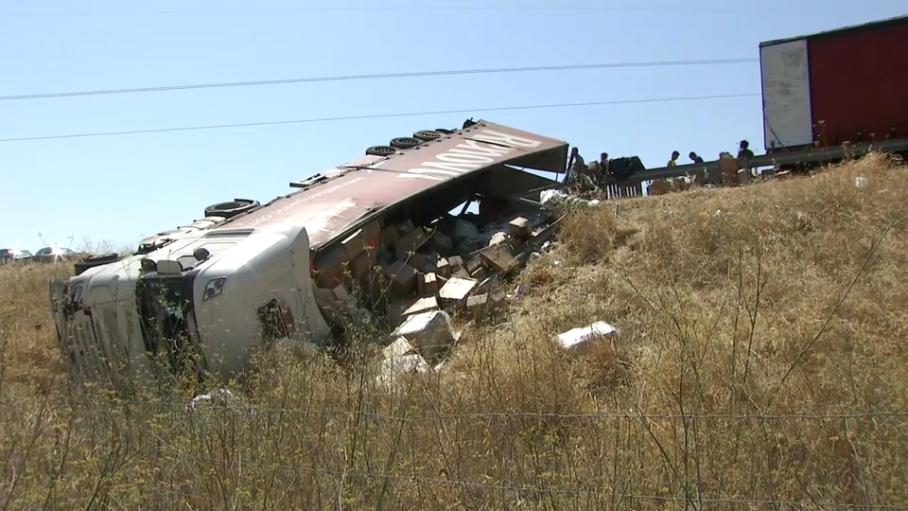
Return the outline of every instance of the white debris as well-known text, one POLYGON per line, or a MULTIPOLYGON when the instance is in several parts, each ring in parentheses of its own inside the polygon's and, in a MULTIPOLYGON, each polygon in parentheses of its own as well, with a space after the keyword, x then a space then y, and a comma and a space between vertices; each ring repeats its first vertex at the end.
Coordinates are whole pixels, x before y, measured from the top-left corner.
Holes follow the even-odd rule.
POLYGON ((189 411, 194 412, 206 408, 220 408, 234 406, 240 403, 240 399, 229 390, 224 388, 218 388, 208 393, 195 396, 190 402, 188 406, 189 411))
POLYGON ((430 371, 430 367, 423 357, 415 353, 387 358, 382 361, 379 374, 375 381, 387 387, 393 386, 402 375, 413 374, 424 374, 430 371))
POLYGON ((442 311, 433 311, 410 316, 396 329, 396 334, 405 338, 423 355, 427 357, 432 357, 455 342, 457 337, 454 333, 449 314, 442 311))
POLYGON ((550 190, 545 190, 540 193, 540 202, 543 204, 547 204, 554 201, 562 201, 568 197, 567 195, 559 190, 549 189, 550 190))
POLYGON ((855 178, 855 185, 857 188, 861 188, 861 189, 866 187, 868 183, 868 179, 866 177, 862 176, 858 176, 856 177, 855 178))
POLYGON ((555 338, 556 342, 564 349, 574 351, 584 351, 590 348, 594 342, 603 338, 617 333, 617 329, 605 322, 600 321, 584 327, 575 328, 560 334, 555 338))
POLYGON ((563 205, 579 205, 591 207, 594 207, 599 205, 601 201, 596 199, 592 200, 587 200, 569 195, 559 190, 553 189, 545 190, 540 193, 540 204, 556 206, 563 205))
POLYGON ((508 239, 507 233, 503 232, 495 232, 491 237, 488 243, 488 247, 500 245, 507 243, 508 239))
POLYGON ((396 357, 401 357, 410 354, 417 353, 414 347, 408 342, 406 338, 398 337, 397 339, 382 350, 383 358, 388 359, 396 357))

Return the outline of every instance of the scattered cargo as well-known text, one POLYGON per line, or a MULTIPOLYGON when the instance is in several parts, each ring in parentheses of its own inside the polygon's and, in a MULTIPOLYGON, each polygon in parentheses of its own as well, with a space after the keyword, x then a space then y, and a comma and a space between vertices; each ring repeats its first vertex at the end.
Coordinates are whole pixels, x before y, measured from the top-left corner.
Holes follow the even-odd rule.
POLYGON ((577 353, 586 353, 598 342, 617 334, 617 330, 611 325, 603 321, 599 321, 587 326, 571 329, 556 336, 555 341, 558 345, 566 350, 577 353))

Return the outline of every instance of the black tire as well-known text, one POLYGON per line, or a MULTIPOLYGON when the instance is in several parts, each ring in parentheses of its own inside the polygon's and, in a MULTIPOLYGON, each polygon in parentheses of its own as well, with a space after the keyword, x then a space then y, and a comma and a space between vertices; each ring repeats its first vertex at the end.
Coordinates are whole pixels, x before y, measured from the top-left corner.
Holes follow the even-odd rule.
POLYGON ((399 137, 391 140, 390 143, 391 146, 400 149, 409 149, 415 147, 422 142, 418 139, 410 137, 399 137))
POLYGON ((108 264, 115 262, 121 259, 119 255, 114 253, 110 253, 99 256, 86 258, 86 259, 79 261, 74 264, 74 274, 79 275, 91 268, 108 264))
POLYGON ((235 199, 232 201, 214 204, 206 207, 204 211, 205 217, 217 216, 226 218, 230 218, 250 211, 259 207, 260 202, 248 199, 235 199))
POLYGON ((433 130, 421 130, 414 133, 412 137, 424 141, 428 141, 435 140, 443 136, 440 132, 433 130))
POLYGON ((384 157, 390 156, 396 153, 396 148, 389 146, 372 146, 367 149, 366 152, 367 155, 381 156, 384 157))

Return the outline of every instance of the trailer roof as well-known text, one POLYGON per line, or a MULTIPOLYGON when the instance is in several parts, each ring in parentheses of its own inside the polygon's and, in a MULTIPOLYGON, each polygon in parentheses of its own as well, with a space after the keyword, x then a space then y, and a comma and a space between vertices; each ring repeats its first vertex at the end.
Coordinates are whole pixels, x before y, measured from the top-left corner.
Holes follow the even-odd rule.
POLYGON ((388 211, 426 194, 491 169, 507 165, 557 172, 565 171, 568 146, 565 142, 481 120, 474 125, 386 157, 368 156, 343 165, 324 173, 326 178, 296 192, 278 198, 258 209, 230 220, 212 230, 253 228, 277 224, 303 224, 307 229, 311 248, 316 250, 388 211))
POLYGON ((900 16, 856 25, 800 36, 761 42, 759 48, 795 41, 806 39, 814 39, 823 37, 836 36, 851 32, 854 32, 875 29, 891 25, 896 25, 908 22, 908 16, 900 16))

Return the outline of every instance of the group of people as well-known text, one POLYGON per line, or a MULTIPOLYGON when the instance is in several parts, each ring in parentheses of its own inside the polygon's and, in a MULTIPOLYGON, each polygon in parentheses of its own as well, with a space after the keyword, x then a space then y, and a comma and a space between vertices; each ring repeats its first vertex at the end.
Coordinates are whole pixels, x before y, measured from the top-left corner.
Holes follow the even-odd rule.
MULTIPOLYGON (((587 163, 580 154, 578 148, 574 147, 571 151, 568 166, 568 173, 565 182, 582 189, 591 190, 603 187, 607 182, 609 177, 615 177, 620 181, 626 179, 628 173, 635 171, 626 165, 618 165, 614 169, 608 153, 603 152, 598 159, 587 163)), ((721 164, 730 160, 739 171, 743 171, 750 175, 751 162, 754 157, 753 151, 749 149, 749 142, 741 139, 736 160, 729 152, 722 152, 719 156, 720 167, 726 167, 721 164)), ((671 157, 666 166, 670 168, 679 166, 680 151, 672 151, 671 157)), ((703 158, 692 150, 688 156, 694 165, 705 163, 703 158)), ((704 182, 715 184, 723 179, 716 177, 704 176, 704 182)), ((637 163, 637 170, 643 170, 638 158, 634 158, 637 163)), ((624 157, 618 164, 628 159, 624 157)))
POLYGON ((610 175, 610 162, 608 153, 601 152, 599 160, 594 160, 587 164, 584 159, 579 153, 579 149, 575 146, 571 151, 568 167, 569 173, 565 181, 571 183, 589 188, 595 188, 600 186, 606 176, 610 175))
MULTIPOLYGON (((742 168, 749 169, 751 160, 755 157, 753 151, 749 149, 749 143, 746 139, 739 142, 739 148, 737 158, 742 168)), ((671 157, 666 166, 670 168, 678 166, 678 159, 681 155, 677 150, 672 152, 671 157)), ((693 164, 703 164, 704 160, 696 152, 690 151, 689 157, 693 164)), ((724 152, 719 154, 720 159, 730 157, 730 153, 724 152)))
MULTIPOLYGON (((676 167, 678 164, 678 159, 680 156, 680 152, 676 151, 672 151, 671 157, 666 166, 669 167, 676 167)), ((693 164, 700 164, 704 163, 704 159, 692 151, 689 153, 689 157, 693 164)))

